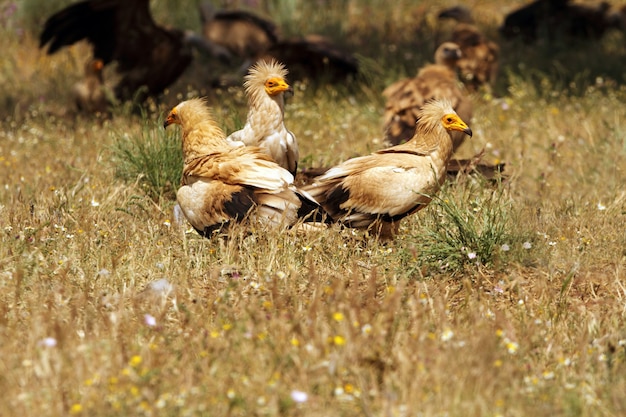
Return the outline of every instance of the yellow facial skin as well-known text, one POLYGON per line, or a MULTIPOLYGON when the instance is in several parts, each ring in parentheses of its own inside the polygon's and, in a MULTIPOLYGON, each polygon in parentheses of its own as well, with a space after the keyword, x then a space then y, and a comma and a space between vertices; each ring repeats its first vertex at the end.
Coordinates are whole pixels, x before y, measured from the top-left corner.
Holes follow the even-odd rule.
POLYGON ((275 78, 271 78, 266 81, 264 85, 265 85, 265 90, 269 96, 276 96, 282 92, 287 91, 291 88, 284 79, 276 77, 275 78))
POLYGON ((164 128, 167 128, 170 124, 180 123, 180 122, 177 115, 177 110, 175 107, 168 115, 164 122, 164 128))
POLYGON ((443 126, 448 130, 453 130, 460 131, 465 133, 471 137, 472 136, 472 132, 465 122, 462 121, 458 115, 454 114, 447 114, 443 116, 442 121, 443 126))

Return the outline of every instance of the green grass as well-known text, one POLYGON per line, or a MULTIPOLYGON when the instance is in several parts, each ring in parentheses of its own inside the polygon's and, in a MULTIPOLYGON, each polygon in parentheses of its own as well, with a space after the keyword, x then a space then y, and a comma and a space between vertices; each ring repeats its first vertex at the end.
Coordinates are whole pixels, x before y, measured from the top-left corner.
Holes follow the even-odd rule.
MULTIPOLYGON (((460 150, 464 157, 484 149, 487 161, 505 161, 508 178, 498 186, 474 178, 449 181, 428 208, 402 221, 398 238, 385 245, 338 227, 307 233, 233 229, 230 239, 202 239, 174 221, 172 195, 178 182, 180 142, 175 129, 163 131, 161 119, 178 102, 193 95, 206 95, 219 123, 229 132, 240 126, 248 110, 242 88, 212 89, 206 81, 218 74, 210 60, 198 59, 177 83, 139 116, 116 107, 110 120, 75 114, 68 89, 80 76, 88 48, 79 45, 49 58, 38 51, 36 40, 44 15, 32 0, 0 30, 4 59, 0 61, 0 342, 0 409, 24 416, 110 415, 243 416, 405 416, 618 416, 626 413, 626 331, 623 318, 626 299, 626 193, 626 121, 623 35, 616 32, 595 45, 537 47, 502 43, 502 73, 493 95, 474 95, 473 138, 460 150), (167 281, 173 291, 158 291, 167 281)), ((367 84, 360 80, 348 86, 316 86, 298 83, 286 109, 286 124, 297 136, 305 166, 329 165, 382 147, 383 87, 432 58, 436 6, 372 1, 334 3, 318 15, 310 11, 318 3, 268 2, 262 6, 291 33, 328 30, 330 36, 361 54, 372 68, 367 84)), ((151 3, 159 23, 194 22, 196 2, 185 2, 183 7, 156 0, 151 3)), ((519 3, 473 2, 483 8, 477 23, 492 35, 502 15, 519 3)))
POLYGON ((113 164, 116 170, 116 175, 123 180, 131 183, 135 182, 143 189, 149 197, 156 201, 163 198, 168 199, 175 199, 175 194, 181 180, 183 160, 179 132, 163 130, 160 117, 156 124, 144 116, 142 129, 139 136, 121 132, 115 134, 116 139, 112 148, 113 164))
POLYGON ((448 187, 435 197, 426 214, 426 232, 413 237, 418 254, 418 262, 445 271, 460 271, 464 265, 472 265, 493 267, 494 263, 505 261, 510 250, 523 245, 523 231, 518 230, 514 231, 514 214, 511 200, 507 198, 503 184, 497 184, 495 190, 479 181, 478 183, 457 184, 462 191, 455 196, 448 187))

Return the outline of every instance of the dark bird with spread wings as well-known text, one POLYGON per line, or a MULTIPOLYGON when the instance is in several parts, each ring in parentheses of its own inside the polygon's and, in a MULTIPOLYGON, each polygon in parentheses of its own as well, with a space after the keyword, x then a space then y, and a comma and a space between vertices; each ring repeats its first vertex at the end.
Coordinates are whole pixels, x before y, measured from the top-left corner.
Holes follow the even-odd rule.
MULTIPOLYGON (((101 61, 105 66, 115 61, 120 79, 114 88, 114 95, 118 100, 142 99, 159 94, 176 80, 192 61, 192 46, 202 42, 194 35, 174 28, 168 29, 155 24, 149 9, 149 0, 86 0, 72 4, 49 17, 40 36, 40 47, 48 46, 47 53, 52 54, 67 46, 82 40, 89 42, 93 49, 93 58, 101 61)), ((214 48, 205 41, 206 49, 217 55, 223 56, 223 51, 214 48)))

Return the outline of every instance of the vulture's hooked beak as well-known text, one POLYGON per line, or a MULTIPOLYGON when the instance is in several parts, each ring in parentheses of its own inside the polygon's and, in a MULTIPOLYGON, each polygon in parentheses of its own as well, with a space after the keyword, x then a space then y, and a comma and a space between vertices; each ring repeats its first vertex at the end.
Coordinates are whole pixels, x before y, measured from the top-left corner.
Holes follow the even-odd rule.
POLYGON ((451 130, 460 131, 470 136, 471 137, 473 133, 469 127, 458 115, 454 114, 447 114, 442 118, 442 122, 444 126, 447 130, 451 130))
POLYGON ((166 118, 163 124, 163 127, 166 128, 170 125, 176 123, 177 123, 177 119, 174 113, 175 112, 170 112, 166 118))
POLYGON ((268 95, 275 96, 283 92, 287 92, 290 90, 294 93, 292 88, 284 79, 275 77, 277 78, 271 78, 266 81, 265 85, 265 89, 268 95))

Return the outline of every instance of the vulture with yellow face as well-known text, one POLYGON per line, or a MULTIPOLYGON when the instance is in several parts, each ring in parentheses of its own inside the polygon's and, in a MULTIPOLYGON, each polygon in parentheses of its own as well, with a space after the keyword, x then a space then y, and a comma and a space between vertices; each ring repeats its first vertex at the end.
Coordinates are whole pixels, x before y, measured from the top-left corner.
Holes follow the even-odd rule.
POLYGON ((452 19, 457 22, 450 39, 450 41, 459 45, 463 56, 458 60, 457 65, 461 80, 470 91, 475 91, 482 86, 493 86, 498 72, 500 49, 498 45, 485 37, 475 25, 469 9, 463 6, 457 6, 442 11, 438 14, 439 19, 452 19))
POLYGON ((192 46, 207 46, 204 49, 221 57, 225 55, 221 49, 212 47, 209 43, 192 34, 176 29, 167 29, 156 24, 151 15, 148 0, 85 0, 72 4, 49 17, 40 36, 40 47, 48 46, 47 53, 52 54, 64 47, 85 39, 93 47, 93 58, 102 61, 104 66, 116 61, 120 79, 114 88, 115 97, 120 100, 139 99, 158 95, 178 78, 192 61, 192 46))
POLYGON ((73 92, 78 110, 88 113, 106 113, 108 104, 102 72, 103 68, 103 62, 98 59, 91 59, 85 65, 85 74, 84 78, 75 84, 73 88, 73 92))
MULTIPOLYGON (((461 118, 469 123, 472 115, 472 102, 461 88, 456 73, 456 65, 462 55, 458 45, 450 42, 445 42, 438 47, 435 54, 435 64, 430 64, 421 68, 415 77, 401 80, 389 86, 382 93, 387 99, 384 116, 384 125, 385 139, 393 145, 402 143, 414 137, 417 122, 422 108, 429 99, 447 99, 461 118)), ((463 142, 466 134, 454 132, 453 137, 453 150, 457 149, 463 142)))
POLYGON ((184 215, 201 236, 210 237, 215 231, 227 231, 231 223, 251 222, 274 227, 291 227, 299 221, 321 221, 321 207, 307 194, 296 189, 293 184, 294 176, 278 165, 259 148, 250 146, 234 147, 229 144, 224 133, 215 122, 209 108, 202 99, 190 99, 179 104, 171 110, 163 125, 179 124, 182 129, 182 145, 184 161, 182 184, 177 193, 177 200, 184 215))
POLYGON ((428 205, 434 195, 440 188, 446 177, 446 166, 453 152, 453 146, 449 131, 457 131, 471 136, 472 132, 465 122, 459 117, 448 100, 432 100, 423 105, 419 112, 416 131, 413 137, 406 143, 378 151, 366 156, 350 159, 330 169, 324 174, 316 178, 311 185, 303 187, 323 207, 333 220, 349 227, 368 230, 382 239, 391 239, 397 232, 400 220, 418 211, 428 205))
POLYGON ((287 82, 286 77, 288 72, 284 65, 273 60, 268 62, 260 61, 250 68, 249 73, 245 78, 244 86, 248 97, 249 110, 245 126, 241 129, 229 135, 227 139, 237 145, 258 146, 283 168, 288 170, 292 175, 296 174, 299 155, 298 145, 294 134, 285 127, 284 118, 285 93, 293 90, 287 82))

